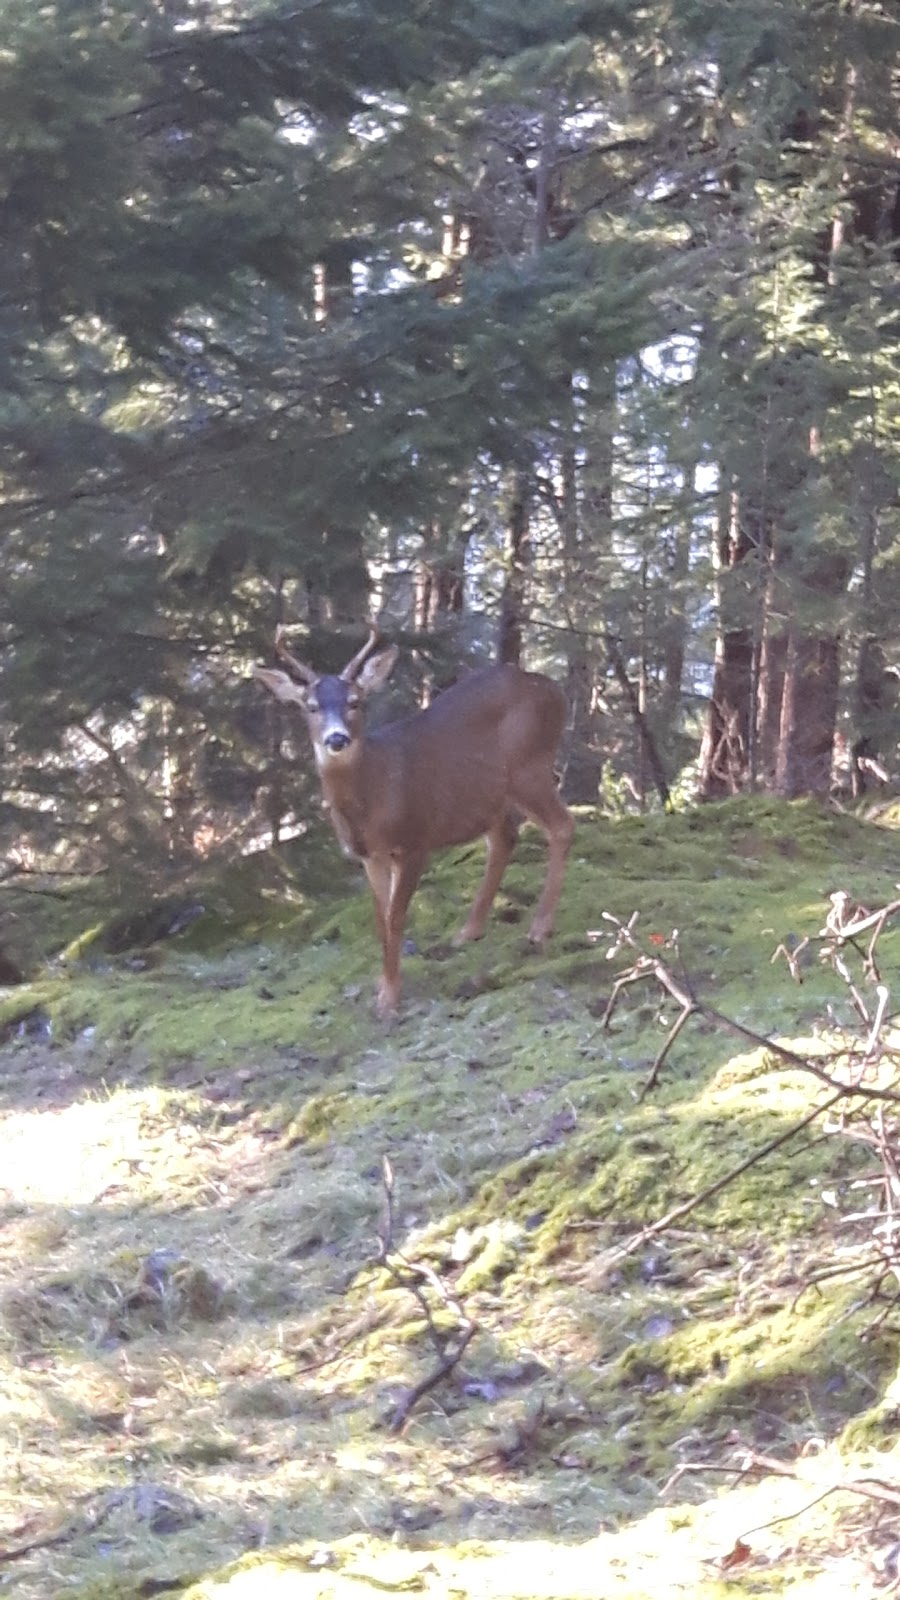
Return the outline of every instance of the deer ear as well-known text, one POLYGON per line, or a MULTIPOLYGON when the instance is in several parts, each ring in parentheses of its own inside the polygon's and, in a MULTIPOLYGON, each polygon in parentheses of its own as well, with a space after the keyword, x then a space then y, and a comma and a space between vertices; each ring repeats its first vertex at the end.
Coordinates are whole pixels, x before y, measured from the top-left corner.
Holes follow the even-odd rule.
POLYGON ((253 676, 260 682, 281 702, 305 705, 306 691, 302 686, 297 685, 284 671, 254 667, 253 676))
POLYGON ((382 687, 392 672, 400 651, 396 645, 392 645, 369 659, 360 671, 355 680, 357 686, 365 696, 376 691, 382 687))

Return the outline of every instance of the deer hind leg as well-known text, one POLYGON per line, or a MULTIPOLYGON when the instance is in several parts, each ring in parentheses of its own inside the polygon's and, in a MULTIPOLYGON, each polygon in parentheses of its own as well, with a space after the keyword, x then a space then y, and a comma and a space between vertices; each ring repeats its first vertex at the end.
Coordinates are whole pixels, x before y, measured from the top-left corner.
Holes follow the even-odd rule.
POLYGON ((512 798, 525 814, 542 828, 548 841, 548 868, 542 893, 528 935, 530 942, 542 944, 551 934, 563 885, 566 863, 575 828, 572 816, 560 797, 552 768, 544 764, 520 771, 511 787, 512 798))
POLYGON ((376 1012, 384 1020, 397 1012, 401 992, 400 957, 407 910, 425 864, 425 857, 415 856, 397 859, 369 858, 364 864, 375 900, 377 924, 383 951, 383 969, 376 1000, 376 1012))
POLYGON ((483 879, 464 926, 454 937, 452 942, 457 946, 471 940, 477 940, 483 936, 490 909, 517 840, 519 828, 517 819, 512 812, 507 812, 486 836, 487 846, 487 860, 483 879))

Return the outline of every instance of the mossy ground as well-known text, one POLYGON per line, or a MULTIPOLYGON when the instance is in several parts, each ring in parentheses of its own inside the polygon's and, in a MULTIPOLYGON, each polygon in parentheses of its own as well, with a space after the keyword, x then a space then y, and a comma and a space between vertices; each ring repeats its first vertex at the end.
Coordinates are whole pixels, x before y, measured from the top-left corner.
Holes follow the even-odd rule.
MULTIPOLYGON (((67 900, 54 944, 52 918, 29 930, 36 984, 7 994, 7 1020, 38 1010, 51 1037, 14 1028, 0 1056, 0 1330, 3 1547, 31 1547, 3 1568, 24 1600, 137 1596, 166 1589, 199 1600, 354 1594, 404 1587, 435 1594, 527 1596, 869 1595, 873 1572, 848 1499, 830 1496, 796 1519, 748 1536, 750 1558, 726 1577, 714 1565, 748 1529, 802 1508, 845 1471, 835 1446, 843 1430, 871 1455, 893 1448, 883 1398, 898 1365, 888 1331, 863 1340, 872 1315, 842 1278, 801 1294, 809 1269, 834 1259, 834 1212, 826 1197, 854 1177, 854 1152, 813 1134, 792 1141, 670 1230, 623 1257, 617 1247, 791 1125, 812 1105, 812 1081, 696 1020, 683 1030, 650 1097, 638 1094, 677 1010, 648 984, 631 989, 606 1032, 600 1020, 616 969, 590 932, 637 909, 649 934, 678 932, 685 964, 707 998, 746 1027, 796 1040, 814 1036, 829 1000, 846 1009, 833 975, 812 962, 798 987, 770 956, 780 941, 817 931, 833 888, 879 904, 895 891, 898 834, 808 806, 759 801, 616 824, 582 814, 555 941, 539 956, 524 941, 543 865, 540 838, 525 835, 484 944, 450 951, 482 866, 477 847, 436 862, 412 906, 403 1018, 390 1030, 374 1022, 370 1001, 377 962, 368 896, 326 843, 297 846, 289 870, 242 864, 233 881, 200 887, 205 910, 178 939, 142 950, 109 951, 107 906, 67 900), (419 1303, 378 1265, 386 1156, 395 1174, 394 1246, 450 1284, 479 1328, 459 1371, 422 1397, 398 1433, 390 1420, 436 1359, 419 1303), (737 1442, 797 1465, 800 1482, 730 1483, 737 1442), (708 1463, 661 1502, 660 1491, 679 1463, 708 1463), (40 968, 39 958, 67 945, 70 959, 40 968)), ((881 948, 889 982, 900 963, 895 934, 881 948)))

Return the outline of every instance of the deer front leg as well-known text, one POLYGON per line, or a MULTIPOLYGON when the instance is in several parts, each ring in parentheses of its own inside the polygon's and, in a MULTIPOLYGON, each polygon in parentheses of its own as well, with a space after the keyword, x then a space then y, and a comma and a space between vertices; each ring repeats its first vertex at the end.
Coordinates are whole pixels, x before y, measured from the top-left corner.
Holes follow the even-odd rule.
MULTIPOLYGON (((393 872, 393 864, 390 858, 374 857, 366 857, 363 863, 373 896, 376 926, 382 950, 384 970, 387 964, 387 914, 390 897, 393 872)), ((376 1004, 378 1012, 382 1015, 382 989, 385 981, 382 977, 376 1004)))
POLYGON ((425 864, 425 856, 409 856, 390 861, 376 860, 365 864, 376 902, 376 912, 383 949, 383 970, 376 1001, 376 1012, 383 1020, 391 1017, 398 1009, 401 990, 400 957, 407 910, 425 864))

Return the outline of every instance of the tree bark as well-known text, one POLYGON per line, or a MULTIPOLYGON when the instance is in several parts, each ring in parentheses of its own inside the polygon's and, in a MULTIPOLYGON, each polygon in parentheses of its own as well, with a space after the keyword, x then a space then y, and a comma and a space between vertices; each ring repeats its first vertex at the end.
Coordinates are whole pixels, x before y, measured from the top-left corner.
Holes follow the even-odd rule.
POLYGON ((792 628, 787 641, 781 716, 775 775, 775 789, 789 799, 804 794, 826 794, 830 788, 839 685, 839 640, 833 636, 817 637, 792 628))
MULTIPOLYGON (((569 707, 569 733, 564 782, 564 794, 570 802, 588 804, 597 802, 602 769, 602 756, 595 742, 595 661, 587 629, 588 616, 582 600, 586 575, 584 568, 588 536, 582 522, 575 446, 570 444, 563 451, 560 464, 561 492, 560 512, 564 601, 568 625, 564 638, 566 662, 566 690, 569 707)), ((595 524, 591 529, 591 546, 594 539, 603 540, 606 530, 595 524)))
POLYGON ((672 808, 671 797, 663 763, 643 709, 639 689, 630 680, 625 662, 616 642, 608 633, 605 637, 606 649, 614 672, 629 705, 641 742, 642 755, 646 762, 663 807, 668 813, 672 808))
POLYGON ((681 727, 683 699, 683 681, 688 639, 688 621, 684 599, 689 577, 692 528, 690 501, 694 479, 694 467, 685 469, 683 482, 686 510, 676 523, 669 573, 671 587, 672 605, 667 618, 662 646, 662 687, 658 705, 661 728, 673 732, 681 727))
POLYGON ((754 543, 742 522, 739 493, 734 487, 723 498, 718 529, 714 537, 713 561, 716 572, 716 589, 719 624, 716 644, 712 692, 700 757, 699 796, 703 799, 714 799, 738 793, 747 785, 754 655, 753 629, 749 619, 746 594, 742 592, 745 574, 742 569, 754 549, 754 543))
MULTIPOLYGON (((359 527, 329 523, 319 531, 317 555, 309 562, 306 578, 310 626, 358 626, 370 615, 371 585, 365 554, 363 534, 359 527)), ((324 324, 345 319, 352 314, 355 289, 353 278, 354 248, 346 241, 339 241, 314 268, 314 316, 317 323, 324 324)))
POLYGON ((444 532, 439 522, 433 520, 425 534, 422 554, 417 565, 415 592, 415 627, 418 632, 437 632, 459 620, 465 612, 465 562, 471 532, 466 529, 451 539, 444 532))
POLYGON ((514 475, 509 515, 509 551, 506 576, 500 604, 498 648, 499 661, 520 665, 521 661, 524 627, 527 620, 527 598, 528 580, 532 557, 530 513, 530 486, 526 474, 518 469, 514 475))

